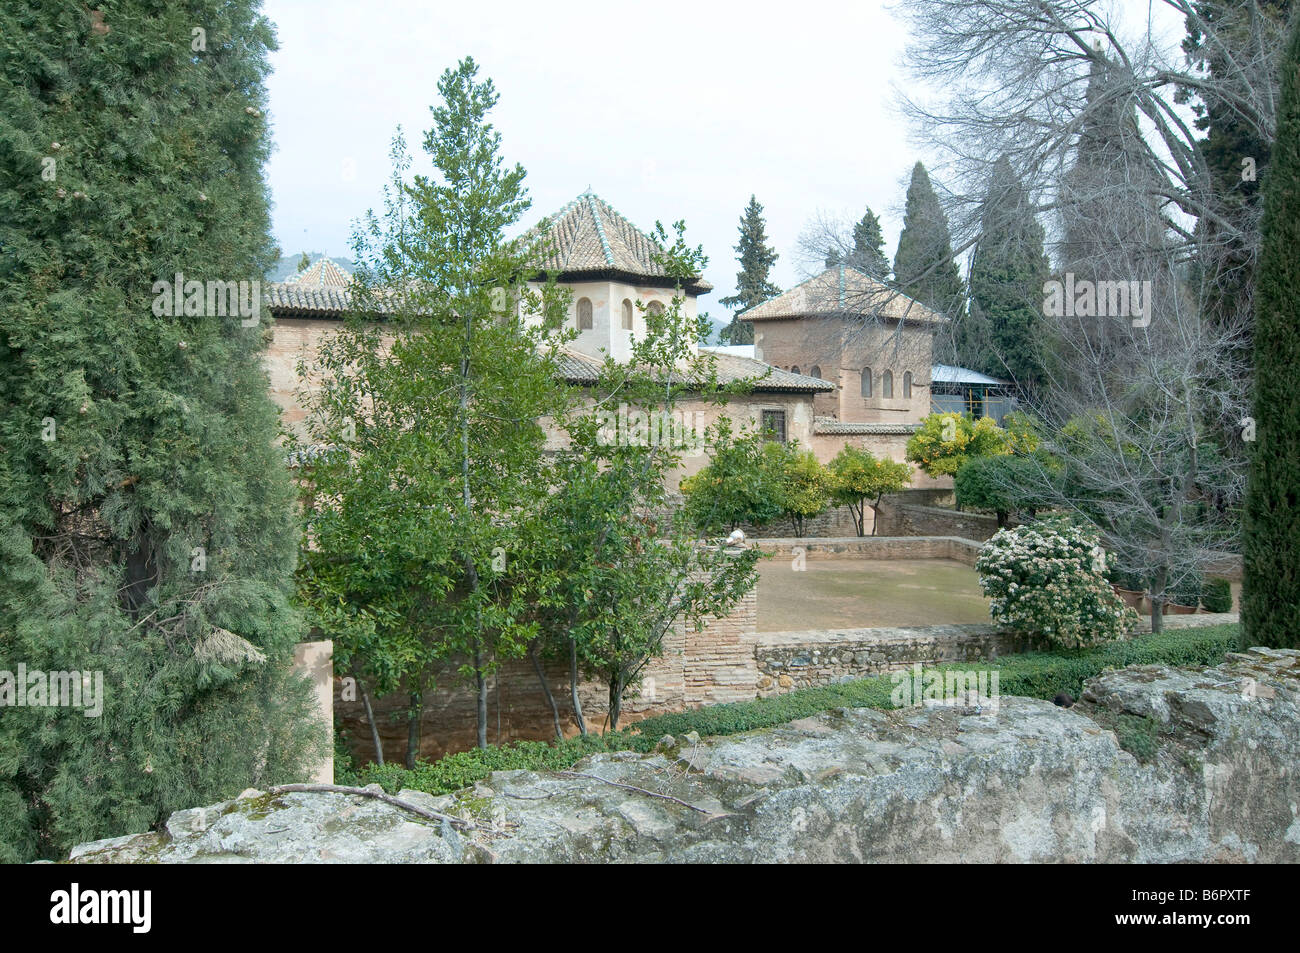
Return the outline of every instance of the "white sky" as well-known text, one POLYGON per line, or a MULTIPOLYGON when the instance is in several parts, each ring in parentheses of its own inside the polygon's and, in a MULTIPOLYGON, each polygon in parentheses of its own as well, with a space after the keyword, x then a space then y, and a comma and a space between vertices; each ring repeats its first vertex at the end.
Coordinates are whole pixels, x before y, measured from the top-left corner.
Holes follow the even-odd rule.
POLYGON ((267 85, 276 151, 269 164, 276 239, 286 254, 306 249, 350 257, 351 223, 368 208, 380 208, 391 137, 399 122, 422 171, 420 146, 441 71, 470 54, 496 85, 501 99, 493 114, 507 162, 522 162, 533 201, 529 224, 566 204, 589 186, 641 228, 685 218, 688 238, 711 257, 705 275, 717 288, 702 304, 716 319, 728 316, 717 300, 733 291, 738 218, 752 191, 765 207, 769 239, 780 255, 772 277, 784 289, 802 277, 794 253, 798 233, 819 208, 857 219, 868 203, 882 219, 890 258, 895 251, 907 174, 919 154, 895 105, 891 83, 905 81, 898 64, 906 33, 880 0, 811 4, 660 0, 654 4, 562 1, 546 4, 493 0, 463 3, 404 0, 265 0, 264 12, 276 25, 280 44, 267 85))
MULTIPOLYGON (((418 172, 430 167, 420 147, 441 72, 471 54, 496 85, 501 100, 492 115, 507 163, 522 162, 533 201, 526 225, 559 209, 589 187, 644 230, 685 218, 691 244, 702 244, 710 260, 704 274, 717 290, 701 304, 716 320, 730 317, 717 300, 733 292, 738 219, 752 192, 765 207, 769 241, 779 253, 772 280, 786 289, 805 276, 795 251, 798 234, 819 210, 856 222, 868 204, 881 218, 890 260, 896 249, 908 174, 918 158, 934 171, 936 154, 920 144, 896 106, 896 86, 916 94, 900 64, 907 37, 904 24, 879 0, 796 3, 765 0, 659 0, 655 3, 566 0, 545 4, 515 0, 265 0, 264 12, 276 25, 281 49, 271 59, 269 106, 276 151, 269 164, 276 240, 287 255, 304 250, 350 257, 351 224, 369 208, 380 209, 392 134, 401 123, 418 172)), ((1178 17, 1152 0, 1099 0, 1114 17, 1141 32, 1153 10, 1162 44, 1174 51, 1184 31, 1178 17)))

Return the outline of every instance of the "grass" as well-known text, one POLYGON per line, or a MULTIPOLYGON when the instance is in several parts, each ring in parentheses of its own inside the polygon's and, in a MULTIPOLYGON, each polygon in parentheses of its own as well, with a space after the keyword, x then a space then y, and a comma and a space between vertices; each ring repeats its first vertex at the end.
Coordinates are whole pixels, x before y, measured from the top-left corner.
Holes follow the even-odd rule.
MULTIPOLYGON (((399 765, 367 766, 356 772, 340 773, 339 784, 379 784, 391 794, 405 787, 434 794, 452 793, 487 777, 492 771, 517 769, 540 770, 565 770, 589 754, 625 750, 650 752, 664 734, 679 736, 694 730, 702 736, 721 736, 776 726, 836 708, 891 709, 894 682, 888 674, 843 683, 800 689, 780 695, 648 718, 618 732, 567 739, 562 742, 521 742, 452 754, 409 770, 399 765)), ((1234 624, 1142 635, 1132 640, 1072 651, 1024 653, 995 660, 926 667, 926 671, 998 671, 1000 695, 1051 699, 1061 691, 1078 698, 1085 681, 1107 670, 1145 664, 1180 666, 1207 666, 1221 663, 1226 653, 1242 649, 1240 627, 1234 624)), ((1138 748, 1147 739, 1134 737, 1138 748)), ((1125 732, 1140 737, 1140 731, 1125 732)))

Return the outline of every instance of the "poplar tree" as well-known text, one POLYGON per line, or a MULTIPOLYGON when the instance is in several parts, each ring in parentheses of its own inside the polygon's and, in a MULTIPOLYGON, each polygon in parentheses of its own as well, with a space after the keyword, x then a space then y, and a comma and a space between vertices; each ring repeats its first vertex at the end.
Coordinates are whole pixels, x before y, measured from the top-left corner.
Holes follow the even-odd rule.
POLYGON ((268 329, 256 285, 273 257, 263 165, 270 151, 264 82, 275 33, 253 2, 200 0, 185 5, 123 0, 104 9, 13 0, 0 13, 0 328, 0 705, 0 860, 58 856, 76 842, 148 829, 174 811, 231 797, 246 788, 299 779, 327 739, 309 724, 310 687, 290 672, 293 644, 306 634, 289 601, 297 545, 290 487, 262 360, 268 329), (89 718, 84 707, 14 707, 17 667, 68 674, 83 693, 103 677, 102 714, 89 718), (238 303, 224 294, 228 282, 246 282, 238 303))
POLYGON ((762 205, 752 196, 740 220, 738 245, 734 246, 741 268, 736 277, 736 294, 719 300, 723 306, 736 311, 731 323, 721 332, 725 344, 753 344, 753 326, 739 319, 745 311, 781 293, 781 289, 769 281, 770 269, 779 256, 767 242, 762 205))
POLYGON ((1295 368, 1300 365, 1300 303, 1295 294, 1300 285, 1300 263, 1295 254, 1300 232, 1300 26, 1296 24, 1281 71, 1283 83, 1278 113, 1278 132, 1264 198, 1263 244, 1256 289, 1254 415, 1253 449, 1244 523, 1242 621, 1247 644, 1295 648, 1300 646, 1300 514, 1300 448, 1295 435, 1300 416, 1300 396, 1295 385, 1295 368))

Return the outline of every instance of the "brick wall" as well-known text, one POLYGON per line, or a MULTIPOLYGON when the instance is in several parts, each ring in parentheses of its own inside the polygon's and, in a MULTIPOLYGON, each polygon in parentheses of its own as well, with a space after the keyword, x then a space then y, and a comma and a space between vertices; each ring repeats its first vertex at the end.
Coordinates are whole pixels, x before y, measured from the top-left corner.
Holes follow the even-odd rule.
MULTIPOLYGON (((752 698, 759 675, 755 655, 756 633, 756 594, 752 591, 724 618, 710 621, 701 631, 686 631, 679 625, 665 637, 662 655, 647 664, 639 691, 632 691, 623 703, 622 723, 627 724, 651 715, 752 698)), ((532 664, 527 659, 505 663, 489 680, 488 715, 490 744, 519 740, 548 740, 554 737, 552 715, 532 664)), ((477 743, 474 687, 456 674, 462 660, 450 660, 435 673, 433 684, 422 696, 420 757, 429 761, 450 752, 470 749, 477 743)), ((398 692, 372 701, 386 759, 402 762, 407 742, 407 694, 398 692)), ((374 748, 362 701, 342 698, 342 679, 335 679, 336 723, 348 733, 350 748, 360 764, 374 759, 374 748)), ((562 728, 567 737, 578 733, 570 699, 567 659, 546 660, 543 669, 559 710, 562 728)), ((600 730, 607 711, 607 688, 601 683, 583 680, 578 690, 588 730, 600 730)))

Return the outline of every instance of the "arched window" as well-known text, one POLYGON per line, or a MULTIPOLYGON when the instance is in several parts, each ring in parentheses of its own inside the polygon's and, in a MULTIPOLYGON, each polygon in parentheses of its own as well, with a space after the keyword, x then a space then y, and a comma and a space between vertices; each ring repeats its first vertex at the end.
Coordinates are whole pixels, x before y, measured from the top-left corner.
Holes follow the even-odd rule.
POLYGON ((882 375, 882 398, 887 399, 892 399, 893 395, 893 382, 892 371, 886 370, 882 375))
POLYGON ((664 312, 664 305, 658 301, 651 301, 646 307, 647 314, 660 315, 664 312))
POLYGON ((587 298, 581 298, 577 304, 577 325, 579 331, 593 329, 592 302, 587 298))
POLYGON ((903 378, 903 398, 910 400, 912 396, 913 373, 909 371, 905 371, 903 378))
POLYGON ((872 371, 870 367, 863 367, 861 374, 861 396, 869 399, 872 395, 872 371))
POLYGON ((821 379, 821 371, 820 366, 814 365, 811 369, 810 373, 812 377, 821 379))
POLYGON ((791 373, 796 374, 800 374, 800 370, 798 365, 793 365, 791 368, 791 373))
POLYGON ((633 330, 634 310, 633 303, 628 299, 622 300, 622 328, 626 330, 633 330))

